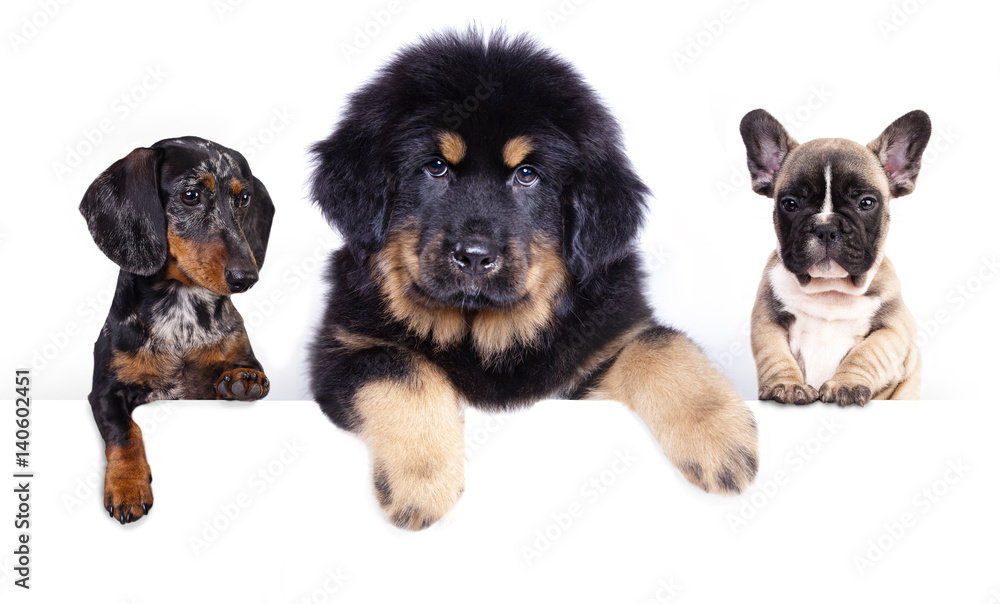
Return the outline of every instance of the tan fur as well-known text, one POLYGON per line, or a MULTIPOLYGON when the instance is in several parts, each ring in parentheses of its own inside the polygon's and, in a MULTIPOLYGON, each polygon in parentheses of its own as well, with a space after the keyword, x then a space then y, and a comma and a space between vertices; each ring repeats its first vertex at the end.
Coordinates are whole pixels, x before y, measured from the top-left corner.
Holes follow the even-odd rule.
POLYGON ((699 348, 681 334, 656 336, 642 335, 627 345, 587 399, 608 398, 622 402, 640 416, 657 438, 668 457, 693 484, 713 493, 733 494, 746 489, 756 475, 758 452, 756 424, 751 411, 723 375, 714 368, 699 348))
POLYGON ((137 424, 130 420, 129 440, 125 446, 110 445, 106 447, 106 455, 107 463, 105 479, 105 489, 104 508, 113 507, 116 515, 132 513, 133 520, 142 517, 145 513, 142 507, 143 503, 151 507, 153 503, 153 496, 151 488, 151 473, 145 454, 141 431, 137 424))
POLYGON ((918 399, 920 394, 920 357, 917 345, 917 328, 915 320, 901 300, 901 287, 892 265, 886 258, 872 283, 872 289, 879 292, 879 297, 883 299, 883 305, 892 304, 891 313, 882 320, 886 326, 873 332, 847 354, 833 377, 820 388, 820 398, 826 402, 838 402, 838 389, 862 386, 871 391, 873 399, 918 399))
POLYGON ((111 367, 119 381, 129 384, 136 384, 156 389, 167 388, 167 382, 172 381, 180 365, 180 360, 173 355, 156 353, 147 346, 134 353, 115 350, 112 354, 111 367))
POLYGON ((360 421, 360 434, 372 450, 374 480, 379 501, 393 523, 402 528, 419 530, 438 520, 456 504, 464 489, 464 425, 456 392, 442 371, 421 357, 413 356, 413 372, 405 381, 389 380, 370 382, 361 387, 354 396, 354 408, 360 421))
MULTIPOLYGON (((761 399, 801 404, 819 400, 847 404, 856 398, 850 390, 860 388, 868 389, 872 399, 919 399, 921 362, 916 340, 917 329, 914 318, 902 302, 900 284, 891 262, 886 257, 880 263, 868 289, 879 294, 883 315, 880 320, 886 326, 869 334, 844 357, 833 377, 822 385, 818 390, 806 384, 799 364, 790 351, 788 330, 775 322, 773 311, 766 299, 769 289, 768 274, 780 261, 773 252, 766 266, 753 311, 751 337, 754 357, 757 365, 761 399)), ((850 302, 851 296, 836 294, 850 302)))
POLYGON ((214 191, 216 184, 215 178, 209 174, 205 174, 198 180, 210 191, 214 191))
POLYGON ((818 390, 806 384, 800 366, 790 351, 788 331, 776 322, 766 299, 770 290, 767 274, 778 260, 776 253, 772 253, 764 272, 764 277, 761 282, 752 314, 751 325, 751 344, 758 371, 759 399, 764 400, 777 399, 784 403, 804 404, 815 401, 818 397, 818 390))
POLYGON ((184 277, 177 279, 186 284, 195 284, 222 295, 232 294, 225 279, 225 269, 228 253, 222 240, 214 240, 204 243, 195 242, 180 237, 168 226, 168 249, 167 276, 180 274, 184 277))
POLYGON ((443 157, 446 161, 453 165, 460 163, 464 158, 467 148, 465 141, 457 132, 446 130, 438 134, 439 147, 443 157))
POLYGON ((239 195, 242 190, 242 185, 238 179, 234 178, 230 180, 230 189, 233 195, 239 195))
POLYGON ((482 357, 491 359, 502 355, 514 346, 531 347, 539 332, 554 319, 554 307, 559 297, 565 292, 570 280, 559 245, 539 240, 531 245, 526 281, 524 287, 525 301, 513 309, 500 311, 490 310, 481 311, 471 318, 473 344, 482 357))
POLYGON ((468 326, 460 310, 452 308, 432 309, 419 304, 407 294, 407 289, 418 279, 420 268, 417 246, 418 235, 417 229, 404 227, 396 230, 391 234, 383 248, 373 259, 375 269, 373 273, 387 303, 389 312, 394 318, 407 325, 412 332, 422 338, 430 337, 438 346, 446 347, 459 341, 468 333, 468 326))
POLYGON ((520 135, 512 138, 507 141, 502 150, 502 155, 505 165, 510 168, 514 168, 521 164, 530 152, 534 150, 532 138, 524 135, 520 135))
MULTIPOLYGON (((570 277, 558 244, 539 239, 531 244, 525 263, 527 267, 521 302, 512 308, 500 310, 464 311, 456 308, 430 308, 420 303, 407 293, 412 284, 419 283, 420 263, 417 247, 417 228, 404 227, 394 230, 381 251, 373 258, 374 267, 373 273, 391 315, 408 326, 415 335, 430 339, 438 346, 447 347, 459 342, 470 333, 475 348, 484 359, 495 359, 516 346, 531 346, 538 333, 552 321, 555 303, 568 287, 570 277)), ((510 262, 520 255, 512 245, 510 262)))

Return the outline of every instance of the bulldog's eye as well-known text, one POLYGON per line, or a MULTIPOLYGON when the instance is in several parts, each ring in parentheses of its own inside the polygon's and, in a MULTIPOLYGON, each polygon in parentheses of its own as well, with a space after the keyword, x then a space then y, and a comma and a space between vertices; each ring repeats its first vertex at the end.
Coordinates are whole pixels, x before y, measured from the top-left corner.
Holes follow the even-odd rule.
POLYGON ((187 190, 182 193, 182 201, 187 205, 193 206, 198 204, 200 199, 200 192, 197 190, 187 190))
POLYGON ((244 193, 238 197, 237 203, 237 207, 242 208, 247 207, 250 203, 252 197, 250 193, 244 193))
POLYGON ((434 177, 441 177, 448 173, 448 167, 447 163, 440 159, 435 159, 425 164, 425 169, 427 173, 434 177))
POLYGON ((793 198, 787 197, 782 199, 780 203, 782 207, 785 211, 790 213, 797 211, 799 207, 796 201, 793 198))
POLYGON ((534 168, 526 165, 518 167, 515 171, 515 179, 517 183, 523 186, 532 186, 538 179, 538 175, 534 168))
POLYGON ((862 198, 859 202, 859 209, 866 211, 872 210, 876 206, 877 200, 873 197, 867 196, 862 198))

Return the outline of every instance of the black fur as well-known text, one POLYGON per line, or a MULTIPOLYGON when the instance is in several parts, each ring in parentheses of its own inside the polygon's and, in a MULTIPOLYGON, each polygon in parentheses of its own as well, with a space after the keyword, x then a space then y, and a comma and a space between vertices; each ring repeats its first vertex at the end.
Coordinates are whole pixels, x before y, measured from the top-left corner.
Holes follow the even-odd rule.
MULTIPOLYGON (((203 139, 188 137, 160 141, 150 148, 138 148, 106 170, 89 187, 80 206, 96 244, 121 270, 110 312, 96 343, 93 388, 89 398, 97 425, 108 447, 136 446, 131 412, 139 405, 164 398, 226 398, 255 399, 266 395, 270 385, 246 338, 243 322, 228 295, 252 287, 263 263, 274 207, 263 184, 251 174, 247 163, 239 153, 203 139), (213 257, 181 258, 201 249, 222 250, 213 257), (171 236, 175 245, 185 247, 185 253, 171 246, 171 236)), ((143 516, 137 510, 146 503, 123 501, 116 509, 123 524, 143 516)))
POLYGON ((623 151, 620 127, 571 65, 525 38, 473 32, 439 34, 403 50, 353 97, 332 135, 312 148, 316 165, 312 189, 314 201, 345 239, 345 246, 332 255, 328 279, 332 287, 322 326, 312 348, 312 392, 328 416, 343 428, 358 429, 352 406, 353 392, 370 380, 406 376, 410 355, 419 354, 444 370, 463 398, 478 407, 496 410, 529 404, 545 396, 583 396, 590 381, 579 379, 579 366, 627 329, 652 317, 643 295, 643 280, 634 243, 644 217, 646 190, 623 151), (448 246, 470 237, 496 242, 501 256, 537 237, 550 238, 560 245, 571 280, 553 308, 553 321, 528 345, 516 345, 500 358, 483 358, 468 336, 453 346, 439 346, 392 316, 376 280, 383 277, 373 260, 392 234, 418 223, 422 274, 429 286, 410 295, 431 308, 464 308, 472 318, 478 310, 509 310, 511 283, 499 268, 491 281, 477 281, 447 267, 448 246), (537 172, 538 180, 528 188, 516 183, 514 171, 501 160, 500 150, 510 138, 528 135, 535 145, 523 163, 537 172), (429 173, 428 163, 441 159, 437 138, 442 131, 456 131, 468 145, 467 154, 440 178, 429 173), (375 343, 361 351, 351 348, 332 335, 338 329, 375 343), (471 294, 469 283, 481 283, 483 287, 471 294))

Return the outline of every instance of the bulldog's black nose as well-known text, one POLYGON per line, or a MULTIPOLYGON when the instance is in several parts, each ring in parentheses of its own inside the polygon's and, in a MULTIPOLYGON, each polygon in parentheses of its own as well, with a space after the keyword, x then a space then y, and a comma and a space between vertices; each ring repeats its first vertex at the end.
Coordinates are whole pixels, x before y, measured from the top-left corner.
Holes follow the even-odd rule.
POLYGON ((471 239, 457 243, 452 253, 452 258, 462 271, 473 276, 484 274, 494 269, 499 256, 498 246, 492 242, 480 239, 471 239))
POLYGON ((839 228, 831 224, 825 224, 816 226, 814 234, 821 244, 828 247, 836 242, 840 235, 839 228))
POLYGON ((258 272, 235 268, 226 268, 225 273, 225 280, 231 292, 235 293, 239 293, 247 290, 257 282, 258 278, 258 272))

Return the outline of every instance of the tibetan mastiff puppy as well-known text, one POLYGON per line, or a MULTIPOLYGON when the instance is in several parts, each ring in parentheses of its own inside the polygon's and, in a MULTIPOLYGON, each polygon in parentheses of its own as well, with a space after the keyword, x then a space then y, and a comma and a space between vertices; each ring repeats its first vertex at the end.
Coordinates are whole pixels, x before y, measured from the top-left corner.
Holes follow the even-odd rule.
POLYGON ((336 425, 359 434, 372 450, 374 491, 393 524, 410 530, 428 527, 453 507, 464 490, 463 406, 499 411, 529 405, 542 398, 614 399, 637 412, 657 437, 667 455, 688 480, 711 493, 740 493, 757 474, 757 434, 754 416, 731 385, 683 333, 657 323, 643 295, 643 276, 634 241, 643 222, 647 190, 625 155, 619 125, 573 67, 527 38, 467 31, 437 34, 403 50, 351 98, 331 137, 315 145, 312 197, 346 242, 330 259, 330 298, 311 352, 311 388, 317 402, 336 425))

